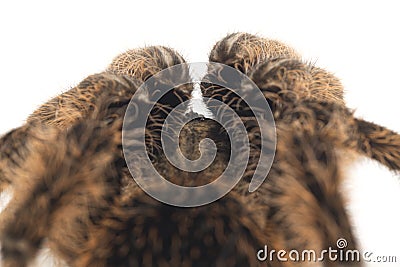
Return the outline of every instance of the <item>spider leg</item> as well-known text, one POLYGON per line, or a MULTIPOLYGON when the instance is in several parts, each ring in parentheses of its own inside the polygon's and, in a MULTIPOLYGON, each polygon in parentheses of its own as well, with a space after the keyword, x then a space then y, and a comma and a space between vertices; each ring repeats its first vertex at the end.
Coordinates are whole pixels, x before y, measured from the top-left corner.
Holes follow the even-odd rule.
MULTIPOLYGON (((356 243, 351 230, 352 228, 345 210, 345 202, 340 191, 341 172, 339 166, 340 162, 335 147, 329 140, 327 131, 302 131, 292 128, 290 124, 278 123, 278 142, 275 160, 268 178, 256 194, 260 197, 269 208, 267 215, 267 220, 274 236, 274 240, 279 240, 280 248, 287 251, 294 249, 300 252, 311 249, 317 253, 317 257, 321 256, 322 250, 338 249, 337 243, 338 239, 346 239, 347 245, 343 252, 356 249, 356 243)), ((325 254, 324 260, 325 266, 358 266, 357 261, 335 260, 331 261, 325 254)))
MULTIPOLYGON (((97 98, 105 91, 111 88, 117 93, 124 87, 131 87, 133 81, 127 77, 120 76, 105 72, 97 74, 88 76, 75 87, 64 93, 59 95, 45 103, 36 110, 30 116, 27 121, 32 122, 55 126, 61 129, 66 129, 78 121, 88 117, 95 110, 97 98)), ((136 88, 140 85, 136 80, 136 88)), ((133 95, 135 91, 130 92, 133 95)))
MULTIPOLYGON (((14 197, 1 215, 2 225, 0 235, 5 266, 25 266, 40 247, 44 238, 48 239, 51 249, 66 260, 75 255, 77 250, 82 249, 88 225, 106 210, 114 195, 120 192, 122 185, 128 183, 127 172, 121 150, 122 143, 121 130, 124 111, 137 87, 134 81, 111 74, 97 74, 88 78, 111 85, 97 95, 97 100, 89 117, 71 125, 66 130, 44 124, 31 122, 16 131, 17 136, 13 139, 15 147, 21 141, 23 150, 11 149, 12 154, 2 159, 2 177, 7 181, 12 181, 14 197)), ((7 149, 6 145, 1 149, 7 149)))
POLYGON ((354 117, 353 111, 349 109, 339 101, 334 100, 337 95, 329 95, 329 97, 313 97, 313 92, 308 90, 315 81, 315 77, 311 77, 311 84, 304 78, 298 79, 307 75, 295 75, 296 79, 290 79, 295 72, 306 73, 310 71, 307 67, 296 61, 292 60, 279 59, 259 64, 253 71, 249 73, 249 77, 257 84, 268 101, 274 114, 275 120, 279 121, 284 117, 294 122, 299 121, 300 116, 318 116, 319 124, 324 125, 330 124, 332 127, 332 133, 330 136, 330 140, 343 150, 352 150, 375 160, 386 166, 391 170, 400 170, 400 135, 397 133, 379 125, 354 117), (337 114, 343 117, 341 120, 331 120, 337 114), (296 112, 289 116, 287 110, 296 112), (315 114, 308 113, 310 110, 314 110, 315 114), (335 125, 331 124, 335 121, 335 125))
POLYGON ((13 184, 13 178, 16 174, 11 174, 15 169, 20 168, 28 154, 29 154, 29 150, 26 145, 27 139, 35 137, 32 134, 32 125, 24 125, 24 126, 14 129, 4 135, 0 140, 0 193, 9 186, 13 184))
MULTIPOLYGON (((392 171, 400 171, 400 135, 393 131, 382 126, 355 117, 353 112, 347 108, 331 102, 302 101, 302 103, 295 109, 293 114, 288 114, 288 109, 279 114, 279 119, 284 119, 293 123, 300 123, 302 117, 307 117, 311 115, 306 110, 313 110, 318 119, 318 128, 325 127, 325 131, 330 131, 328 138, 337 148, 347 152, 355 152, 370 158, 384 165, 392 171)), ((281 106, 287 108, 293 104, 285 105, 281 106)), ((304 127, 299 125, 299 128, 304 127)))
POLYGON ((171 48, 162 46, 148 46, 148 47, 129 50, 119 55, 113 59, 112 63, 108 66, 107 71, 118 75, 125 75, 141 81, 143 82, 147 80, 155 74, 169 67, 180 64, 185 63, 184 58, 177 52, 171 48))
MULTIPOLYGON (((301 62, 301 56, 291 47, 279 41, 269 39, 246 33, 232 33, 215 44, 209 56, 210 62, 215 62, 224 64, 232 67, 249 76, 260 64, 270 61, 274 61, 268 65, 268 68, 278 67, 281 75, 279 79, 286 82, 295 82, 299 86, 294 88, 311 98, 320 101, 331 101, 339 104, 344 105, 343 92, 343 87, 339 79, 327 71, 310 64, 301 62)), ((208 97, 215 94, 215 87, 208 86, 208 90, 204 90, 203 94, 208 97)), ((225 98, 236 98, 231 94, 227 94, 226 89, 219 93, 225 95, 225 98)))
MULTIPOLYGON (((33 117, 24 125, 18 128, 12 130, 0 138, 0 192, 10 185, 18 183, 19 179, 15 171, 19 169, 27 158, 31 156, 31 149, 28 145, 30 140, 44 138, 35 133, 36 130, 40 129, 39 125, 55 125, 61 130, 72 127, 73 124, 84 119, 82 115, 85 111, 84 105, 79 105, 82 100, 86 98, 85 94, 80 96, 83 98, 73 99, 71 94, 67 93, 61 98, 72 98, 67 101, 70 108, 65 107, 64 114, 60 118, 56 118, 56 113, 51 114, 53 117, 47 121, 39 121, 45 117, 43 112, 41 116, 33 117)), ((92 99, 93 103, 87 102, 87 107, 90 107, 90 112, 87 116, 93 115, 101 109, 96 102, 100 98, 108 99, 108 103, 114 102, 117 108, 122 105, 127 106, 131 97, 139 86, 139 82, 124 77, 106 73, 88 76, 78 87, 84 90, 89 91, 95 88, 102 88, 94 95, 97 99, 92 99), (84 89, 85 85, 89 89, 84 89)), ((107 116, 104 112, 102 120, 107 116)), ((120 112, 119 116, 122 117, 124 113, 120 112)), ((99 101, 105 103, 105 101, 99 101)))
POLYGON ((238 33, 229 34, 221 40, 216 43, 212 49, 209 56, 209 61, 212 62, 223 63, 239 70, 246 74, 252 70, 256 65, 270 59, 279 58, 300 59, 300 55, 292 48, 285 44, 279 41, 260 37, 252 34, 237 32, 238 33))
MULTIPOLYGON (((134 80, 138 82, 138 87, 145 81, 158 72, 166 68, 185 62, 181 55, 169 48, 160 46, 151 46, 138 49, 130 50, 116 57, 105 72, 87 77, 75 87, 62 94, 53 98, 41 106, 28 118, 28 122, 38 122, 56 126, 62 129, 66 129, 74 123, 86 117, 93 111, 98 95, 109 88, 114 88, 116 91, 121 84, 129 87, 130 80, 134 80)), ((183 86, 178 97, 187 98, 190 92, 183 86)))
POLYGON ((108 208, 109 203, 119 190, 119 179, 114 160, 119 153, 117 144, 120 143, 120 131, 116 131, 114 127, 106 126, 96 121, 84 121, 86 122, 75 125, 67 132, 62 132, 52 127, 45 127, 39 126, 35 131, 38 137, 27 144, 30 150, 30 155, 19 169, 14 169, 19 181, 14 186, 14 197, 2 214, 2 222, 0 238, 2 247, 3 266, 26 266, 35 255, 46 237, 51 242, 57 241, 56 251, 61 254, 72 254, 75 250, 79 250, 84 240, 86 228, 88 221, 93 220, 108 208))
MULTIPOLYGON (((114 59, 107 69, 107 72, 130 77, 143 83, 147 81, 152 77, 161 71, 180 64, 186 63, 183 57, 177 52, 171 48, 162 46, 151 46, 147 47, 129 50, 117 56, 114 59)), ((160 99, 159 103, 165 106, 164 108, 169 109, 174 107, 190 98, 190 94, 192 89, 190 84, 176 87, 167 93, 160 99)), ((165 80, 156 79, 155 83, 160 83, 168 86, 173 85, 174 87, 174 80, 169 80, 170 77, 163 77, 165 80)), ((189 70, 187 66, 183 66, 180 70, 182 71, 181 76, 185 76, 189 77, 189 70)), ((167 113, 165 110, 163 113, 167 113)), ((172 78, 177 78, 173 76, 172 78)))
POLYGON ((360 153, 377 161, 386 166, 391 170, 396 171, 400 171, 400 135, 393 131, 382 126, 360 119, 355 119, 357 127, 357 134, 353 143, 355 147, 360 153))

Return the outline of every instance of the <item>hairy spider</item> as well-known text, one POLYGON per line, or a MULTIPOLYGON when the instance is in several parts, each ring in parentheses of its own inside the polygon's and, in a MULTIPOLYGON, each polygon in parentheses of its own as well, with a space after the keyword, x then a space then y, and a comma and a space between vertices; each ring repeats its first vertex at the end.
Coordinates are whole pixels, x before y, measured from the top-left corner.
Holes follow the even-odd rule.
MULTIPOLYGON (((89 76, 76 87, 44 104, 29 117, 26 124, 7 133, 0 140, 0 192, 8 187, 12 188, 13 198, 0 216, 0 241, 3 267, 28 266, 43 245, 48 246, 54 255, 69 266, 301 266, 309 262, 268 260, 264 261, 257 260, 257 252, 266 245, 273 250, 314 250, 319 253, 330 247, 336 248, 337 239, 344 238, 348 243, 346 250, 357 248, 340 189, 343 178, 342 167, 357 153, 374 159, 393 170, 400 170, 400 135, 378 125, 354 117, 353 112, 344 105, 342 85, 336 77, 322 69, 303 62, 295 50, 280 42, 244 33, 234 33, 216 43, 208 60, 225 64, 243 72, 260 88, 272 111, 276 125, 277 139, 276 155, 268 178, 256 192, 248 193, 247 188, 258 161, 261 150, 259 127, 250 108, 238 96, 233 88, 226 88, 207 82, 207 78, 225 75, 210 68, 201 87, 204 96, 227 103, 239 115, 246 127, 251 145, 250 156, 244 177, 226 196, 208 205, 192 208, 179 208, 162 203, 148 196, 133 180, 128 170, 122 150, 122 124, 129 101, 141 84, 163 69, 185 62, 182 56, 170 48, 156 46, 131 50, 115 58, 105 72, 89 76)), ((161 127, 167 115, 179 104, 191 98, 192 85, 186 84, 175 88, 163 96, 151 112, 146 127, 146 146, 154 165, 160 173, 176 184, 201 185, 212 181, 223 172, 229 161, 229 139, 221 125, 210 119, 196 119, 185 125, 179 138, 181 150, 187 158, 195 159, 199 156, 198 145, 203 138, 213 138, 218 148, 217 156, 210 167, 200 172, 189 173, 172 166, 164 156, 160 139, 161 127)), ((327 266, 359 266, 361 262, 349 261, 332 261, 326 258, 320 265, 327 266)))

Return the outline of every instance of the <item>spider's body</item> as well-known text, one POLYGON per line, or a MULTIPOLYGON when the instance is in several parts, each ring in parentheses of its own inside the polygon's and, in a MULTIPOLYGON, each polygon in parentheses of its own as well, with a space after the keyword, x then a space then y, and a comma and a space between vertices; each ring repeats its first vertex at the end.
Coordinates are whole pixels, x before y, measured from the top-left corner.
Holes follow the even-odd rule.
MULTIPOLYGON (((124 159, 121 140, 123 116, 131 98, 142 83, 161 70, 184 62, 183 58, 171 49, 163 47, 151 47, 129 51, 116 58, 106 72, 88 77, 76 87, 43 105, 29 118, 27 124, 5 135, 0 141, 0 191, 9 186, 13 187, 14 197, 1 215, 0 238, 4 266, 27 266, 45 240, 52 251, 70 266, 284 266, 301 265, 305 262, 258 261, 256 252, 265 245, 272 249, 321 251, 330 247, 335 248, 338 238, 345 238, 348 242, 347 250, 357 248, 340 190, 341 167, 346 160, 341 156, 349 152, 367 155, 394 170, 400 170, 400 136, 385 128, 353 117, 353 113, 344 104, 342 87, 338 79, 324 70, 301 62, 300 57, 293 49, 279 42, 237 32, 228 36, 216 44, 210 54, 210 60, 226 64, 246 74, 259 87, 270 106, 276 123, 278 141, 275 159, 268 178, 255 193, 248 193, 247 188, 260 154, 259 128, 249 107, 241 101, 231 88, 222 88, 209 83, 202 83, 203 95, 225 102, 237 112, 247 128, 251 146, 249 163, 243 178, 235 188, 223 198, 206 206, 191 208, 180 208, 167 205, 152 199, 132 180, 124 159)), ((181 151, 189 160, 199 157, 198 144, 204 137, 214 139, 218 148, 217 157, 209 168, 198 173, 187 173, 170 165, 161 151, 160 128, 168 113, 180 103, 190 98, 191 85, 183 85, 166 94, 151 113, 146 127, 146 144, 153 163, 159 172, 175 184, 197 186, 211 182, 223 172, 229 160, 230 147, 225 144, 230 140, 219 124, 207 119, 193 120, 183 128, 180 138, 181 151)), ((357 266, 358 262, 332 262, 326 259, 325 266, 357 266)), ((223 75, 210 69, 208 75, 223 75)))

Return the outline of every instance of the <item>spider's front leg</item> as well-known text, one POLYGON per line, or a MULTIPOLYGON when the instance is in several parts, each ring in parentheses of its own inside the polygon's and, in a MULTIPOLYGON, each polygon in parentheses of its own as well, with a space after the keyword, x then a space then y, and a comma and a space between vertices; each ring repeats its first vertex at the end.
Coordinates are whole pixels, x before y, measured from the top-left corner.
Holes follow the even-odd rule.
POLYGON ((300 59, 299 54, 294 49, 279 41, 260 37, 252 34, 238 32, 238 33, 229 34, 221 40, 215 44, 209 56, 209 61, 212 62, 222 63, 235 68, 245 74, 249 73, 257 64, 264 62, 270 59, 283 58, 300 59))
MULTIPOLYGON (((62 94, 50 100, 41 106, 28 118, 28 122, 37 122, 56 126, 62 129, 66 129, 78 121, 86 117, 93 112, 98 97, 105 90, 112 88, 117 92, 123 87, 130 86, 130 80, 138 81, 139 85, 147 80, 155 74, 164 69, 185 62, 182 56, 171 48, 159 46, 149 46, 149 47, 134 49, 121 54, 115 58, 105 72, 87 77, 75 87, 62 94)), ((176 90, 176 95, 180 98, 187 99, 190 94, 186 87, 181 87, 180 91, 176 90)), ((130 92, 133 96, 134 91, 130 92)))
MULTIPOLYGON (((298 92, 317 101, 325 101, 334 102, 344 106, 343 91, 343 87, 339 79, 325 70, 310 64, 302 63, 300 55, 292 48, 284 43, 272 39, 268 39, 246 33, 235 33, 227 36, 215 44, 209 56, 210 62, 215 62, 224 64, 234 68, 248 75, 254 71, 257 65, 270 61, 276 62, 268 66, 271 67, 278 65, 283 61, 287 61, 287 68, 282 68, 281 75, 275 80, 281 80, 295 82, 299 85, 306 85, 307 90, 300 86, 296 88, 298 92), (307 70, 305 71, 298 71, 299 68, 307 70)), ((203 95, 207 97, 211 97, 219 99, 223 97, 223 101, 229 102, 238 97, 227 90, 214 85, 215 86, 206 86, 203 91, 203 95), (219 98, 216 93, 218 89, 219 98)))

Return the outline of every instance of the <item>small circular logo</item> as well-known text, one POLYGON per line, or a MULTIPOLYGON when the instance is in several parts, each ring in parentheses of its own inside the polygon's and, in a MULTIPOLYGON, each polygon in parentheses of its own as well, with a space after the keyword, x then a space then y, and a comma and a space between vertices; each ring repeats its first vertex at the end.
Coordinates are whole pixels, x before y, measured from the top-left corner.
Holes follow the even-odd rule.
POLYGON ((346 248, 348 244, 346 239, 342 238, 339 238, 337 241, 337 247, 340 249, 346 248))
MULTIPOLYGON (((239 182, 245 171, 249 160, 250 150, 250 145, 245 125, 240 117, 228 104, 215 99, 205 99, 213 115, 213 119, 221 125, 228 134, 230 141, 231 152, 228 164, 221 176, 209 184, 193 187, 189 187, 177 185, 165 179, 154 167, 148 155, 145 142, 146 124, 153 108, 161 98, 176 87, 194 82, 187 70, 189 69, 194 72, 205 69, 214 75, 207 75, 200 81, 230 89, 240 97, 252 111, 260 129, 259 143, 260 149, 259 161, 253 172, 253 176, 249 186, 249 192, 255 191, 265 180, 273 162, 276 144, 275 123, 268 103, 260 90, 246 75, 227 65, 212 63, 187 63, 173 66, 157 73, 140 86, 133 96, 128 106, 124 119, 122 140, 124 156, 131 174, 135 181, 147 194, 164 203, 181 207, 194 207, 208 204, 219 199, 228 193, 239 182)), ((189 100, 179 104, 171 111, 163 122, 161 133, 161 140, 163 152, 170 163, 181 170, 188 172, 198 172, 208 168, 215 158, 217 149, 213 140, 206 138, 200 142, 200 158, 194 160, 186 159, 179 148, 179 133, 186 124, 194 119, 201 117, 195 113, 187 112, 190 106, 189 100)))

